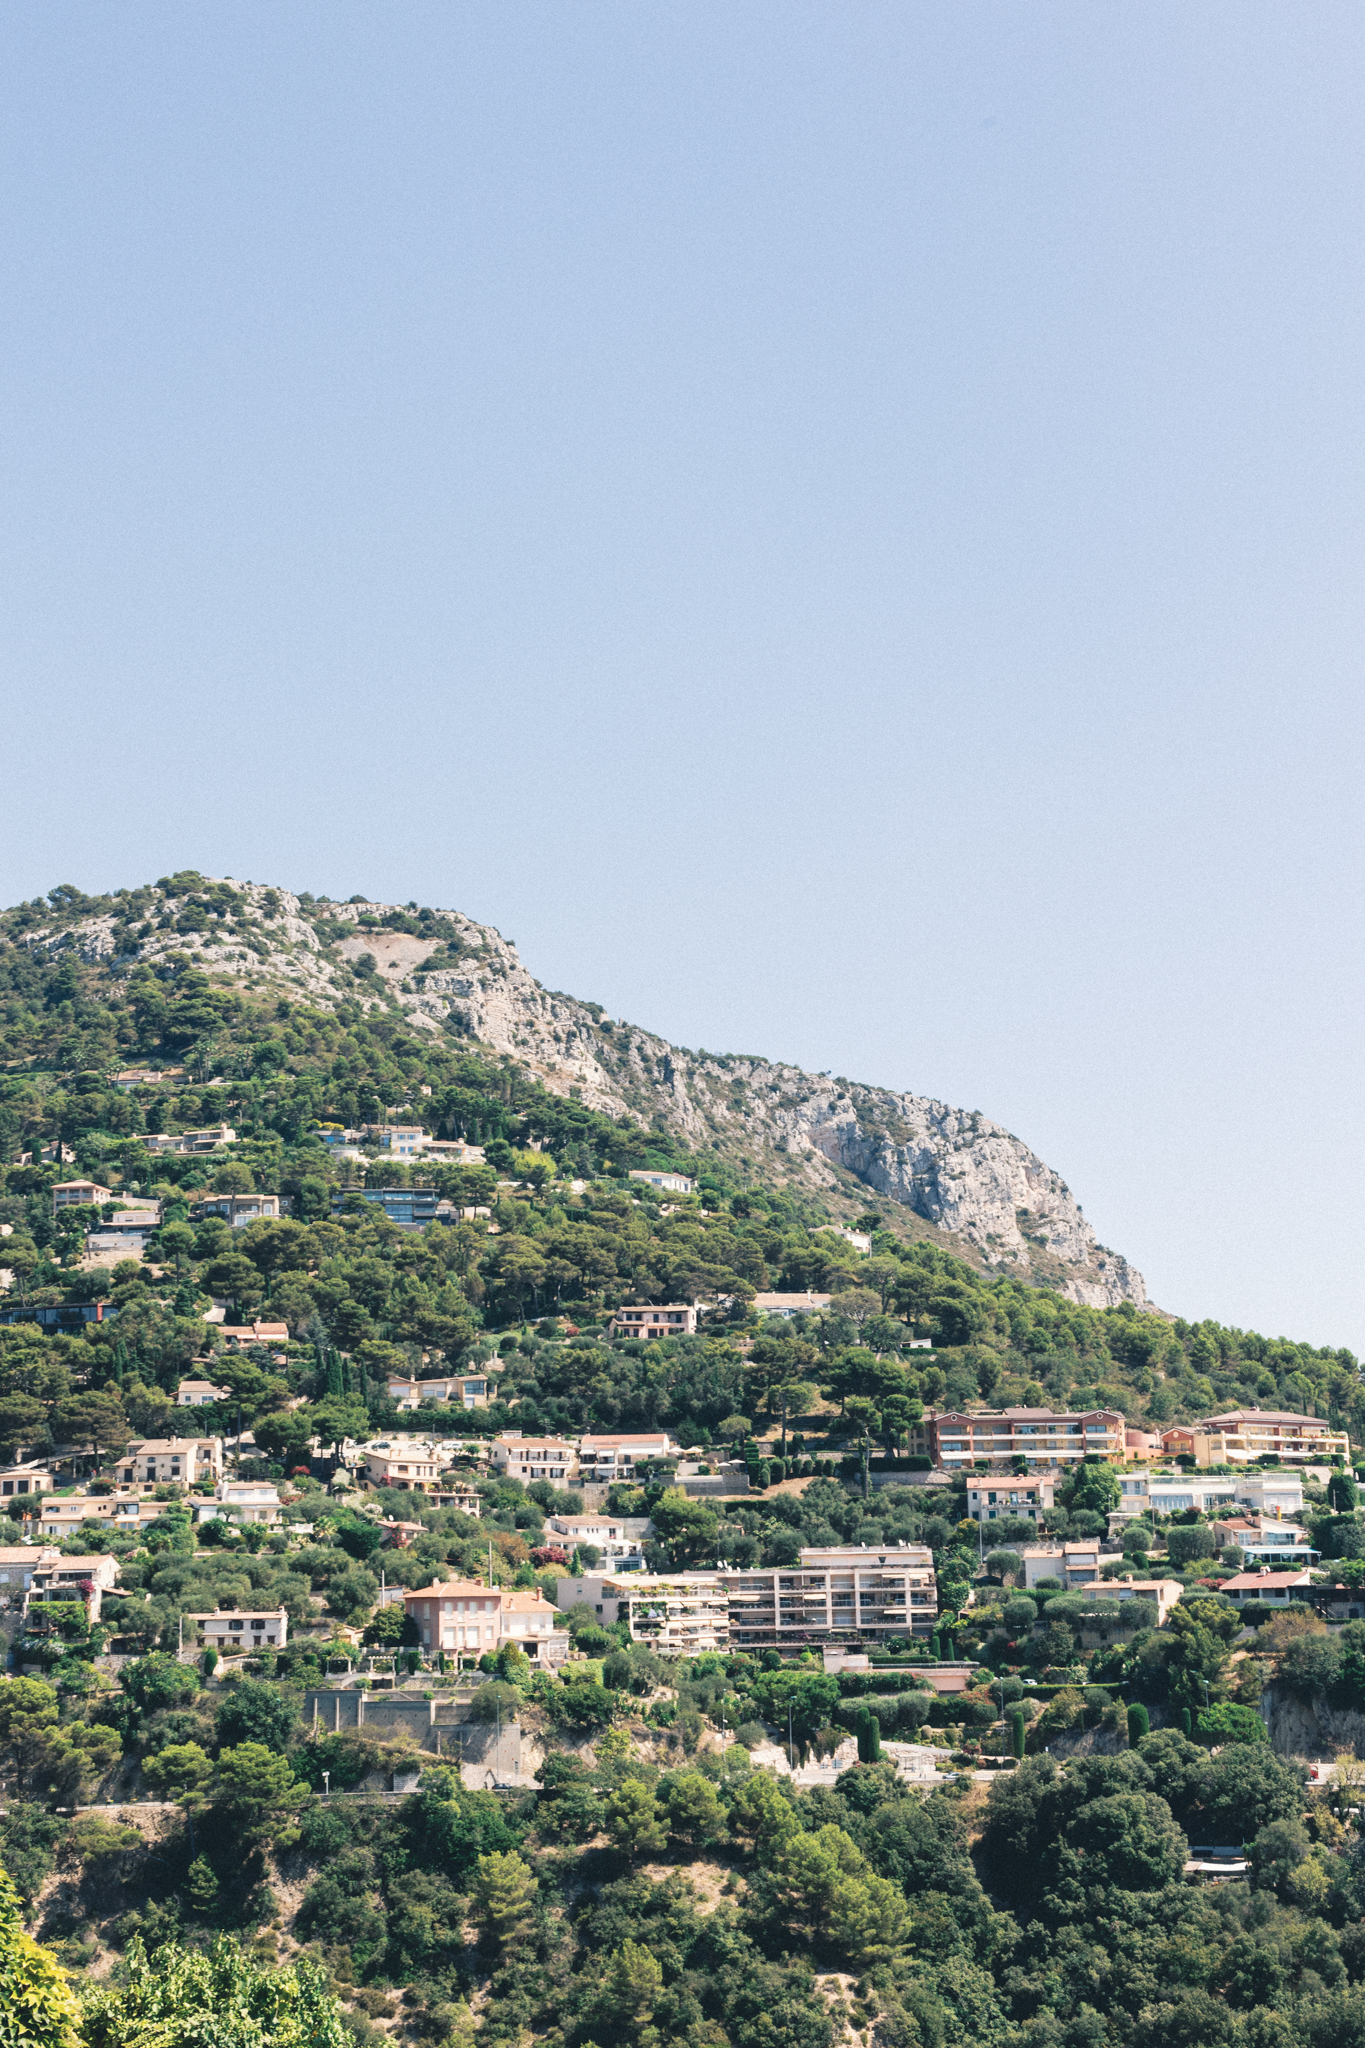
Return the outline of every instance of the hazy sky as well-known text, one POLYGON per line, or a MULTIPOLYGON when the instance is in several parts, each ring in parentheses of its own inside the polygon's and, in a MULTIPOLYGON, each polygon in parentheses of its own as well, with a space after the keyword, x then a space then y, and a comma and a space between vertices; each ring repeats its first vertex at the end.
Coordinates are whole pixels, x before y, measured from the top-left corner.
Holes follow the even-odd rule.
POLYGON ((138 882, 177 868, 456 906, 511 935, 535 974, 687 1044, 766 1053, 978 1107, 1035 1146, 1169 1309, 1365 1350, 1361 1047, 1363 14, 1357 4, 757 4, 22 6, 0 8, 1 899, 138 882))

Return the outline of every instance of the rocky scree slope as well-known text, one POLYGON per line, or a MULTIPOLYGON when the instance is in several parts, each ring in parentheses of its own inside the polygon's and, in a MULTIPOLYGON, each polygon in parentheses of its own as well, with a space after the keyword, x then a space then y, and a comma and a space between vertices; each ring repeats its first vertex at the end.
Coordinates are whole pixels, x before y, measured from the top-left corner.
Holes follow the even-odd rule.
POLYGON ((591 1108, 672 1132, 698 1154, 711 1151, 773 1179, 866 1206, 868 1194, 921 1218, 944 1243, 972 1260, 1097 1306, 1147 1302, 1143 1278, 1124 1258, 1100 1245, 1065 1182, 1020 1140, 979 1113, 918 1096, 819 1075, 759 1058, 691 1051, 605 1014, 600 1005, 546 989, 524 968, 514 943, 460 913, 356 900, 339 904, 264 885, 195 877, 138 891, 139 911, 52 917, 25 930, 19 943, 56 952, 66 948, 117 973, 185 951, 208 973, 329 1005, 344 1000, 404 1011, 414 1027, 462 1034, 534 1074, 553 1092, 578 1096, 591 1108))

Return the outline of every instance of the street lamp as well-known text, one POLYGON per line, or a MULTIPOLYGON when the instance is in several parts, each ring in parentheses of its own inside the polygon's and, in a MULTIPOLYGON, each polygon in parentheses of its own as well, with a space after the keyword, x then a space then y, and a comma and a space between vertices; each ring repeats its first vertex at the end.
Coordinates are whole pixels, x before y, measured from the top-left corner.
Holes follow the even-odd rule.
POLYGON ((323 1770, 322 1774, 324 1779, 324 1798, 329 1797, 330 1785, 330 1770, 323 1770))

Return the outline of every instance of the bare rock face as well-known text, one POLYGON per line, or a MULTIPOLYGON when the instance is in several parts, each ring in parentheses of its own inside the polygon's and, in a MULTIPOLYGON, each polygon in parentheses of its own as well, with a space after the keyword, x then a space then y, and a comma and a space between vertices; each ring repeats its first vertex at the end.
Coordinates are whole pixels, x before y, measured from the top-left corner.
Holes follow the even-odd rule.
POLYGON ((1064 1181, 1017 1138, 979 1113, 754 1058, 691 1051, 606 1016, 599 1005, 544 989, 522 965, 516 947, 495 930, 450 910, 436 913, 449 937, 438 940, 382 927, 398 905, 304 901, 283 888, 228 882, 241 906, 228 928, 191 935, 160 928, 129 951, 116 952, 115 921, 106 916, 25 937, 30 946, 73 947, 82 957, 121 969, 187 948, 205 972, 327 1003, 345 999, 402 1007, 416 1028, 455 1030, 532 1072, 554 1093, 576 1095, 590 1108, 668 1127, 696 1150, 760 1165, 767 1177, 842 1198, 867 1191, 908 1208, 972 1259, 1100 1307, 1148 1301, 1142 1277, 1122 1257, 1101 1247, 1064 1181))

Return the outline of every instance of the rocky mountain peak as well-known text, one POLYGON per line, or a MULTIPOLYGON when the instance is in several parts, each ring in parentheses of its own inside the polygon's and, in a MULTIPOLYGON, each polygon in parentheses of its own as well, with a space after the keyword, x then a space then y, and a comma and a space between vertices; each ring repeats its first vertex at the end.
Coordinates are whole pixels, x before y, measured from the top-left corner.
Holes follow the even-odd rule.
POLYGON ((827 1198, 838 1212, 872 1198, 904 1207, 972 1262, 1055 1287, 1078 1301, 1100 1307, 1147 1300, 1142 1277, 1119 1255, 1100 1245, 1064 1180, 1016 1137, 985 1116, 927 1098, 818 1074, 757 1057, 694 1052, 605 1013, 601 1005, 545 989, 526 969, 513 942, 460 912, 356 899, 343 903, 296 894, 282 887, 183 874, 136 893, 140 910, 69 908, 33 922, 20 943, 75 954, 121 973, 186 955, 206 973, 328 1005, 344 1000, 401 1010, 418 1029, 454 1031, 534 1073, 551 1092, 575 1095, 591 1108, 673 1131, 697 1153, 712 1151, 827 1198))

